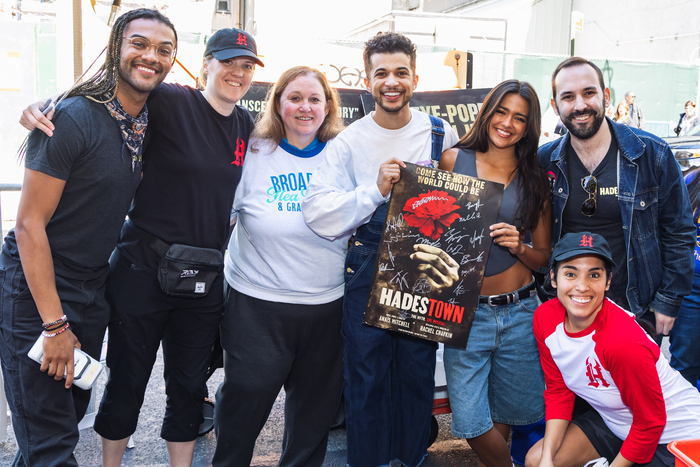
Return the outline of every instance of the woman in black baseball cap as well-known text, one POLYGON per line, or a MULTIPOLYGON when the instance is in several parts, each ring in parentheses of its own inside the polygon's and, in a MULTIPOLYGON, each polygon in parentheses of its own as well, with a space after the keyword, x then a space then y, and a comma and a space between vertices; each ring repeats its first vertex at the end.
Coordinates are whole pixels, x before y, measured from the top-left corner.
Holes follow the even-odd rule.
POLYGON ((164 269, 174 265, 165 263, 164 255, 170 255, 174 244, 195 247, 197 254, 203 249, 216 256, 225 250, 230 226, 230 213, 254 121, 249 112, 236 103, 249 91, 256 65, 261 65, 254 39, 243 30, 222 28, 208 40, 202 67, 208 79, 204 90, 166 83, 154 91, 148 102, 150 143, 144 157, 143 178, 111 262, 110 293, 113 317, 111 324, 108 363, 111 373, 94 427, 103 438, 105 465, 119 465, 129 436, 134 432, 146 387, 158 349, 162 342, 167 403, 161 434, 167 442, 171 466, 191 462, 202 414, 202 402, 205 397, 207 371, 223 310, 223 271, 214 271, 210 280, 203 280, 200 266, 184 266, 175 279, 189 281, 193 288, 185 295, 173 290, 173 282, 166 287, 163 278, 164 269))
POLYGON ((206 44, 204 55, 206 57, 212 56, 221 61, 238 57, 249 57, 253 59, 257 65, 264 66, 263 62, 258 58, 256 42, 253 37, 243 30, 233 28, 231 29, 223 29, 219 30, 210 37, 206 44))
POLYGON ((671 367, 658 346, 635 320, 635 316, 605 297, 611 278, 611 271, 615 264, 608 244, 602 236, 588 232, 566 234, 557 244, 552 254, 554 261, 550 275, 558 296, 540 306, 534 315, 534 331, 545 376, 546 429, 544 438, 531 449, 526 458, 526 467, 552 467, 556 456, 558 465, 583 465, 597 458, 600 466, 628 467, 635 463, 658 467, 673 467, 675 459, 666 446, 670 441, 696 438, 700 430, 700 394, 693 386, 671 367), (593 409, 572 418, 575 395, 587 401, 593 409))
POLYGON ((173 252, 171 245, 218 256, 225 250, 230 228, 230 213, 254 121, 249 112, 236 103, 249 91, 256 65, 261 65, 254 39, 243 30, 222 28, 208 39, 202 67, 209 80, 203 90, 175 84, 165 84, 154 90, 148 101, 150 143, 144 157, 143 178, 112 259, 109 286, 113 317, 110 326, 108 363, 111 373, 94 428, 103 437, 104 465, 119 465, 128 439, 135 429, 147 384, 158 349, 162 342, 167 403, 161 434, 167 442, 171 465, 185 465, 191 461, 202 415, 202 402, 205 398, 207 371, 223 310, 223 271, 215 269, 208 281, 202 277, 202 267, 184 265, 174 279, 192 287, 185 295, 173 289, 174 283, 164 284, 164 272, 174 267, 163 258, 173 252))

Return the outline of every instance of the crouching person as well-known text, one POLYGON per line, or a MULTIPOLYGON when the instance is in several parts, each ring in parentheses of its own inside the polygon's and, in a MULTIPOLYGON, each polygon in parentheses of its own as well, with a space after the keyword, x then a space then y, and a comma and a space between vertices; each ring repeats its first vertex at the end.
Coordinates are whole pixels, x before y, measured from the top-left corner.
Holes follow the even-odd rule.
POLYGON ((546 429, 544 438, 528 452, 525 467, 553 467, 581 466, 590 461, 604 456, 613 467, 626 467, 636 464, 673 467, 675 459, 665 446, 671 441, 698 437, 700 433, 700 394, 676 371, 672 369, 656 344, 636 322, 634 315, 605 298, 614 265, 609 245, 600 235, 585 232, 566 234, 554 248, 551 278, 558 296, 538 307, 534 317, 534 328, 545 378, 546 429), (586 400, 593 409, 571 420, 575 394, 586 400))

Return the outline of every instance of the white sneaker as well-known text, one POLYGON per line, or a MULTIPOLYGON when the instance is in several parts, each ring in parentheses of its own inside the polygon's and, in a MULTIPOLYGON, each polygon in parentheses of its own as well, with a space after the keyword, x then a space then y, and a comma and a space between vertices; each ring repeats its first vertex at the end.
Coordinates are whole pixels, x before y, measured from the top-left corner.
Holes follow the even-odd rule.
POLYGON ((583 466, 585 467, 609 467, 609 464, 607 458, 603 457, 596 459, 590 461, 583 466))

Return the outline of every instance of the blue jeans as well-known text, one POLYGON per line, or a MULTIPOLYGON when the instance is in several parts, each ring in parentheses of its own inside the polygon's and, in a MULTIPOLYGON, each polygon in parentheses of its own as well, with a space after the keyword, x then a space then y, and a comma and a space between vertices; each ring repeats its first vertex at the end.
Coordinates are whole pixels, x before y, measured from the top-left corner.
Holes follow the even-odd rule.
POLYGON ((536 342, 533 332, 533 320, 534 312, 541 302, 535 295, 508 305, 494 306, 480 303, 476 310, 466 349, 445 346, 444 360, 450 403, 453 414, 452 431, 455 436, 470 439, 485 433, 493 427, 493 421, 508 425, 524 425, 536 422, 544 417, 544 378, 536 342))
POLYGON ((696 385, 700 376, 700 273, 694 273, 692 290, 691 294, 685 297, 673 327, 670 333, 670 346, 671 358, 670 363, 672 367, 680 372, 692 385, 696 385))
POLYGON ((376 260, 377 251, 386 213, 386 204, 378 208, 370 222, 359 228, 347 256, 345 273, 346 285, 342 330, 345 343, 344 360, 347 449, 347 464, 352 467, 373 467, 386 465, 398 458, 406 467, 415 467, 421 463, 427 452, 434 393, 434 378, 437 344, 399 333, 380 329, 362 323, 376 260))

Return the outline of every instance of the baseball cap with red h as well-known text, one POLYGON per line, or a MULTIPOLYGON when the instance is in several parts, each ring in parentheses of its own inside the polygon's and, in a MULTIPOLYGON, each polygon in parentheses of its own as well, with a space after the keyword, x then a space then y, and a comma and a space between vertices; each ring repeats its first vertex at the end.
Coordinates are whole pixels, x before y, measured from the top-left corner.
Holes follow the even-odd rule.
POLYGON ((234 28, 224 28, 215 32, 207 41, 204 56, 212 55, 218 60, 225 60, 238 57, 249 57, 262 67, 264 67, 263 62, 257 57, 257 48, 256 43, 253 37, 245 31, 234 28))
POLYGON ((610 247, 607 242, 601 235, 589 232, 582 232, 578 233, 568 233, 563 236, 555 246, 552 254, 552 258, 557 261, 562 261, 579 255, 590 254, 596 255, 608 263, 611 267, 615 267, 615 262, 613 261, 610 247))

